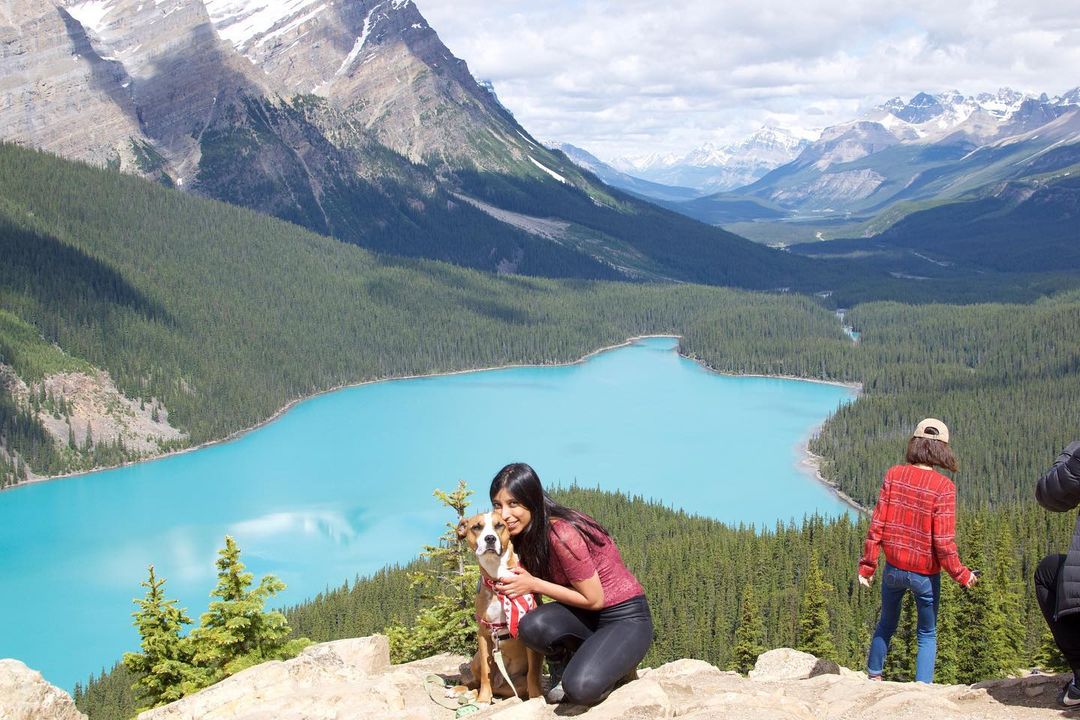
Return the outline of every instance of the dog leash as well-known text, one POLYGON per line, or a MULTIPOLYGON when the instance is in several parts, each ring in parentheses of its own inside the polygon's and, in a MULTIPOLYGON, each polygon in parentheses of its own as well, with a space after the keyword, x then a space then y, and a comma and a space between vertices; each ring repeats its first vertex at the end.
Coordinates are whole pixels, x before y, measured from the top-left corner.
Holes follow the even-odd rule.
MULTIPOLYGON (((511 678, 507 670, 500 646, 501 640, 504 638, 496 631, 491 633, 494 645, 492 656, 497 667, 512 691, 516 699, 521 699, 511 678)), ((509 630, 506 636, 510 636, 509 630)))
POLYGON ((436 674, 430 674, 424 678, 425 687, 430 699, 439 706, 449 710, 453 710, 455 714, 455 718, 459 718, 479 712, 481 709, 477 704, 469 702, 462 704, 459 700, 446 697, 436 697, 436 693, 433 692, 433 687, 437 687, 444 691, 447 686, 444 678, 436 674))

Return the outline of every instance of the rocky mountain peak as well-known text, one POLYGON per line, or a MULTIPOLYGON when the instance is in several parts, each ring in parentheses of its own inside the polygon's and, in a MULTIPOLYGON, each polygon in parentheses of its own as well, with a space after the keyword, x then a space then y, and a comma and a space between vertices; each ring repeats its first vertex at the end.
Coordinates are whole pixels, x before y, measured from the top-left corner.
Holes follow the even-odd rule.
POLYGON ((921 124, 939 116, 945 112, 945 108, 937 98, 925 92, 919 92, 902 108, 897 110, 892 113, 904 121, 914 124, 921 124))

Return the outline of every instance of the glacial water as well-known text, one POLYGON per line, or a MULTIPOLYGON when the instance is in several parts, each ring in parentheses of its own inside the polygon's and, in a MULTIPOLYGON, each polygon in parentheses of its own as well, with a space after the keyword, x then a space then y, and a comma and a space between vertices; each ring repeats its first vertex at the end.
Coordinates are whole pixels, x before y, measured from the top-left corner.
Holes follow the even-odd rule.
POLYGON ((717 375, 678 355, 673 338, 650 338, 569 366, 518 368, 387 382, 340 390, 302 402, 274 422, 230 442, 127 467, 0 492, 0 657, 16 657, 67 690, 138 646, 130 615, 149 563, 168 581, 166 589, 197 621, 215 581, 214 560, 226 534, 236 537, 250 572, 276 574, 289 585, 274 605, 292 604, 390 563, 407 561, 442 531, 447 518, 431 495, 435 488, 451 489, 461 477, 477 491, 477 506, 483 505, 490 477, 507 461, 531 462, 546 485, 577 484, 638 494, 727 522, 768 524, 816 512, 839 514, 846 507, 801 466, 801 445, 816 426, 854 394, 848 388, 811 382, 717 375))

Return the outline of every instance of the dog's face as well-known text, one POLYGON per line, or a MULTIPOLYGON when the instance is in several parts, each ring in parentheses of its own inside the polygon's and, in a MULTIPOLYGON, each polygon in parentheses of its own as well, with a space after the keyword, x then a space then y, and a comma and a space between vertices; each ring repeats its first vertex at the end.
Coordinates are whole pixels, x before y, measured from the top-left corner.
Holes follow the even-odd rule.
POLYGON ((491 553, 500 557, 510 544, 510 535, 507 527, 500 516, 493 512, 487 512, 462 520, 457 529, 458 535, 466 540, 478 557, 491 553))

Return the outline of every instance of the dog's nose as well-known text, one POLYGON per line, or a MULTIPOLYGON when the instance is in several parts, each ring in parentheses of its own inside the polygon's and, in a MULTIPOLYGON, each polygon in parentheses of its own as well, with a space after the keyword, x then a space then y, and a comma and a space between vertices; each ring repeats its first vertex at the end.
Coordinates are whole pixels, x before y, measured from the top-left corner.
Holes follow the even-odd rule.
POLYGON ((484 538, 485 543, 488 545, 494 545, 496 540, 496 535, 486 535, 484 538))

